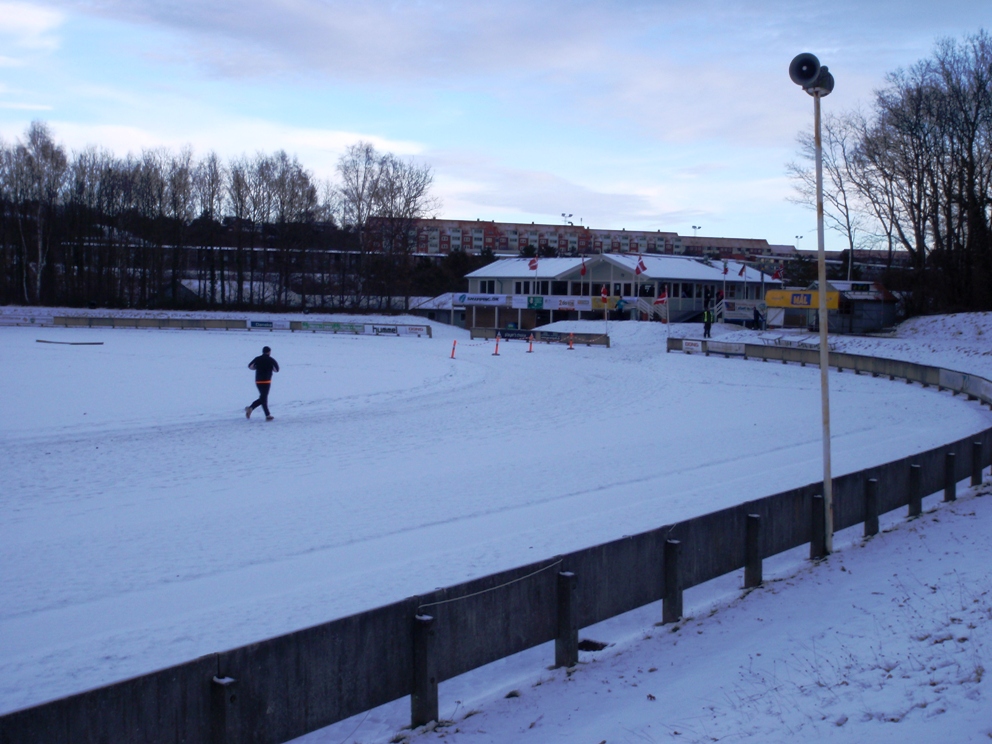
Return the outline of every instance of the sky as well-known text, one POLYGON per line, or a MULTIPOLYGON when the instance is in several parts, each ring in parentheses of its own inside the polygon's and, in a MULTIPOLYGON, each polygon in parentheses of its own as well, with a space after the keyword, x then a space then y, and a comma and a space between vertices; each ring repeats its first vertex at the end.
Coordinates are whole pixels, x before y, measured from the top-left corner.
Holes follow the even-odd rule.
MULTIPOLYGON (((788 63, 797 52, 814 52, 837 80, 824 112, 867 108, 886 74, 927 57, 939 37, 963 37, 992 26, 992 7, 984 0, 835 2, 826 7, 780 2, 719 3, 712 0, 609 0, 465 2, 446 0, 169 0, 62 0, 23 3, 0 0, 0 137, 9 142, 21 137, 31 119, 43 119, 70 150, 96 144, 122 154, 151 147, 192 145, 197 155, 215 151, 225 157, 281 150, 294 154, 318 177, 331 179, 343 147, 361 140, 432 166, 443 218, 554 223, 569 220, 596 228, 660 230, 720 237, 766 238, 771 242, 815 249, 815 213, 794 203, 785 165, 796 157, 795 135, 812 127, 812 101, 787 78, 788 63)), ((828 247, 842 247, 840 237, 828 235, 828 247)))
MULTIPOLYGON (((699 338, 701 325, 611 321, 609 347, 504 341, 497 356, 492 342, 435 321, 431 337, 354 336, 350 334, 10 326, 35 310, 0 306, 0 339, 11 395, 0 418, 0 597, 0 714, 239 646, 713 511, 822 479, 819 377, 816 368, 665 351, 668 333, 699 338), (275 421, 242 413, 257 393, 247 364, 265 343, 280 364, 269 400, 275 421)), ((439 712, 455 724, 433 735, 408 731, 408 698, 313 734, 308 744, 410 743, 714 741, 989 742, 988 672, 992 664, 992 498, 973 498, 962 486, 958 504, 906 524, 902 507, 884 516, 880 536, 863 545, 860 525, 838 534, 837 551, 824 565, 809 565, 807 545, 766 560, 765 588, 742 597, 740 570, 685 592, 686 621, 658 630, 658 604, 581 630, 581 637, 612 644, 598 656, 582 655, 575 675, 547 669, 554 655, 549 643, 441 684, 439 712)), ((982 432, 992 424, 992 412, 964 396, 880 377, 830 372, 832 473, 839 476, 982 432)), ((992 313, 923 317, 903 323, 892 338, 831 337, 840 351, 922 362, 992 379, 992 313)), ((804 341, 805 331, 758 332, 717 323, 714 336, 730 342, 804 341)), ((49 309, 44 314, 161 317, 161 311, 49 309)), ((563 321, 551 330, 601 333, 603 321, 563 321)), ((389 324, 424 321, 400 315, 389 324)))

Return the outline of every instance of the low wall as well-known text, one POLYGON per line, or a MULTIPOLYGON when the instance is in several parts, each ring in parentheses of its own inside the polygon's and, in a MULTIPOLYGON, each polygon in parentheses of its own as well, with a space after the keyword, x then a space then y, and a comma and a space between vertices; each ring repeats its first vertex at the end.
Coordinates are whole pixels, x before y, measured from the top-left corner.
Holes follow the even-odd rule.
MULTIPOLYGON (((555 641, 555 665, 576 664, 578 629, 662 599, 662 622, 680 617, 683 590, 744 567, 746 583, 759 576, 761 559, 810 543, 811 558, 822 554, 822 483, 813 483, 704 515, 489 576, 225 652, 0 717, 0 743, 43 742, 47 744, 132 741, 193 744, 245 742, 267 744, 283 742, 398 698, 411 695, 412 721, 416 726, 438 716, 437 683, 547 641, 555 641)), ((970 476, 974 485, 992 460, 992 426, 962 440, 834 479, 834 524, 838 530, 864 522, 869 535, 875 515, 905 507, 917 514, 920 496, 944 490, 945 499, 954 498, 957 482, 970 476)), ((988 401, 992 383, 977 377, 931 367, 845 354, 830 355, 832 366, 925 381, 988 401)), ((817 363, 817 351, 746 346, 745 355, 770 361, 817 363)), ((681 348, 681 339, 671 339, 669 349, 681 348)))
POLYGON ((497 335, 504 340, 530 340, 532 336, 534 342, 565 344, 570 343, 589 346, 595 345, 610 346, 610 340, 608 335, 591 333, 568 333, 530 330, 485 328, 472 328, 470 338, 494 339, 497 335))
POLYGON ((73 328, 83 327, 104 328, 137 328, 223 330, 275 331, 279 330, 366 335, 432 337, 432 329, 430 325, 324 321, 309 321, 234 319, 209 318, 203 319, 169 318, 140 318, 73 316, 56 316, 51 319, 51 325, 73 328))

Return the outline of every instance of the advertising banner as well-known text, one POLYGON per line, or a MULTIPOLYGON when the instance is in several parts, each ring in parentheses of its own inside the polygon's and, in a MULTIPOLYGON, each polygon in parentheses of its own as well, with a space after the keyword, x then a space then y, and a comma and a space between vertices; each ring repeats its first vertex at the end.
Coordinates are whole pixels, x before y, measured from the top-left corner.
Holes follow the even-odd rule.
POLYGON ((683 351, 687 353, 703 353, 703 341, 687 339, 683 339, 683 351))
POLYGON ((455 294, 453 300, 453 304, 459 306, 505 306, 507 303, 507 295, 468 294, 455 294))
POLYGON ((339 333, 364 334, 366 325, 359 323, 326 322, 324 321, 304 321, 300 324, 303 331, 315 331, 339 333))
POLYGON ((714 341, 707 341, 707 350, 713 353, 719 353, 731 355, 738 355, 743 356, 745 353, 745 344, 741 343, 734 343, 714 341))
POLYGON ((753 320, 755 307, 761 315, 765 315, 766 309, 766 302, 757 300, 731 300, 727 299, 725 302, 724 318, 728 320, 736 320, 749 321, 753 320))
POLYGON ((592 298, 588 297, 551 297, 545 299, 545 309, 567 311, 592 311, 592 298))
POLYGON ((32 316, 10 315, 4 315, 0 314, 0 325, 9 325, 13 326, 28 325, 51 326, 54 322, 54 316, 32 316))
MULTIPOLYGON (((819 291, 767 290, 765 294, 765 301, 769 307, 774 307, 808 309, 819 309, 819 291)), ((839 306, 839 293, 827 291, 827 304, 828 310, 837 310, 839 306)))
POLYGON ((364 327, 364 333, 368 335, 416 336, 418 337, 428 335, 428 330, 426 326, 406 325, 366 324, 364 327))
POLYGON ((254 320, 248 319, 246 322, 248 330, 290 330, 290 320, 254 320))

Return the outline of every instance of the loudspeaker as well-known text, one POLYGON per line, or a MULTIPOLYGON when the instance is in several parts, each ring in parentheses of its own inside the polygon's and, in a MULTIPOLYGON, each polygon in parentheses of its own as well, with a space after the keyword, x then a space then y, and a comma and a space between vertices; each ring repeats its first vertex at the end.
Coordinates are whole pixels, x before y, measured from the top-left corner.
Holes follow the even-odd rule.
POLYGON ((822 65, 814 83, 810 88, 818 90, 821 96, 827 95, 834 89, 834 79, 832 75, 828 70, 827 65, 822 65))
POLYGON ((796 84, 806 88, 811 87, 816 80, 820 72, 820 63, 816 56, 810 53, 803 53, 796 56, 792 61, 789 68, 789 74, 792 81, 796 84))

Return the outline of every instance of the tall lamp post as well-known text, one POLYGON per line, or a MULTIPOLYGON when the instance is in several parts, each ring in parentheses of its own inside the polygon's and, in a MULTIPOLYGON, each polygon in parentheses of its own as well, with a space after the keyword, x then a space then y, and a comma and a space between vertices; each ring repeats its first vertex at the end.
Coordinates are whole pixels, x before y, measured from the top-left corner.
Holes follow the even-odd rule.
POLYGON ((827 292, 824 240, 824 217, 822 160, 821 119, 820 100, 834 89, 834 79, 825 65, 821 66, 817 57, 809 53, 803 53, 796 56, 790 64, 789 74, 792 81, 803 88, 814 100, 814 125, 818 259, 819 336, 823 441, 824 550, 828 553, 832 552, 833 542, 833 519, 828 372, 829 368, 827 292))

